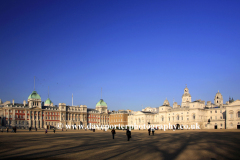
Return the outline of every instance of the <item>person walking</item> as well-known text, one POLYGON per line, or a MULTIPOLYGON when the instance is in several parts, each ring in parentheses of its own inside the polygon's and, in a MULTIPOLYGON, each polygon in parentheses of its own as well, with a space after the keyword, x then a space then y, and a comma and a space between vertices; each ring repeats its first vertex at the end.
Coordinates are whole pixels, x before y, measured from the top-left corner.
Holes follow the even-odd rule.
POLYGON ((127 129, 126 134, 128 138, 128 142, 130 140, 131 136, 131 131, 128 130, 130 129, 127 129))
POLYGON ((114 136, 116 133, 115 129, 113 128, 111 132, 112 132, 112 136, 114 140, 114 136))
POLYGON ((47 132, 47 128, 45 131, 45 135, 47 132))
POLYGON ((154 135, 155 129, 153 127, 152 131, 152 135, 154 135))
POLYGON ((151 128, 148 129, 149 136, 150 136, 151 128))
POLYGON ((37 128, 34 129, 37 131, 37 128))
POLYGON ((53 128, 53 132, 55 133, 55 128, 53 128))
POLYGON ((6 132, 8 133, 8 129, 9 129, 7 126, 6 132))

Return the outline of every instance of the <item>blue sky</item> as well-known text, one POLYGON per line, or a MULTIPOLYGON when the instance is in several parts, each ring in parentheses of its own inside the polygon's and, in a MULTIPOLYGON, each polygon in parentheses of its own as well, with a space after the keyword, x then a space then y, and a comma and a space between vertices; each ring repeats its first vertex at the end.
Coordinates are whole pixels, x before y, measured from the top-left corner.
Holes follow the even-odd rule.
POLYGON ((218 90, 222 93, 225 103, 230 96, 238 100, 240 96, 239 74, 240 44, 240 1, 225 1, 221 0, 207 1, 178 0, 168 1, 142 1, 138 0, 124 1, 89 1, 85 0, 75 1, 1 1, 0 10, 0 50, 1 56, 0 71, 1 75, 0 86, 0 100, 5 101, 14 99, 20 103, 28 97, 34 88, 34 76, 36 76, 36 89, 44 102, 48 97, 48 85, 50 89, 50 98, 54 104, 63 103, 71 105, 71 96, 74 95, 74 105, 84 104, 93 109, 101 97, 101 86, 103 91, 102 95, 110 110, 126 109, 139 110, 146 106, 159 107, 167 97, 172 106, 173 99, 180 105, 185 84, 187 84, 193 100, 200 99, 214 102, 214 97, 218 90))

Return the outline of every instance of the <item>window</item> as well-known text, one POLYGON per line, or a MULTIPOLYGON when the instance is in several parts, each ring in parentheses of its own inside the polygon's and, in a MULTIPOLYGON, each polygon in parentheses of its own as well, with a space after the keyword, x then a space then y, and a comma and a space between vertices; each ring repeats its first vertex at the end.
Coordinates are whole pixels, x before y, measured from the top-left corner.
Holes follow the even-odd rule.
POLYGON ((164 117, 162 117, 162 121, 164 121, 164 117))
POLYGON ((215 116, 215 119, 217 119, 217 116, 215 116))
POLYGON ((212 111, 209 112, 212 113, 212 111))
POLYGON ((222 113, 222 110, 220 110, 220 113, 222 113))
POLYGON ((215 113, 217 113, 217 110, 215 110, 215 113))
POLYGON ((222 128, 222 123, 220 125, 222 128))
POLYGON ((183 120, 183 117, 181 117, 181 120, 183 120))
POLYGON ((195 114, 193 114, 193 120, 195 120, 195 114))
POLYGON ((212 116, 210 118, 212 121, 212 116))
POLYGON ((16 113, 18 113, 17 109, 15 112, 16 113))
POLYGON ((24 111, 21 112, 24 113, 24 111))
POLYGON ((222 119, 222 116, 220 116, 220 119, 222 119))
POLYGON ((21 113, 21 111, 18 112, 21 113))
POLYGON ((238 118, 240 118, 240 111, 238 111, 238 118))
POLYGON ((193 106, 194 108, 194 105, 193 106))
POLYGON ((177 120, 179 120, 179 115, 177 115, 177 120))

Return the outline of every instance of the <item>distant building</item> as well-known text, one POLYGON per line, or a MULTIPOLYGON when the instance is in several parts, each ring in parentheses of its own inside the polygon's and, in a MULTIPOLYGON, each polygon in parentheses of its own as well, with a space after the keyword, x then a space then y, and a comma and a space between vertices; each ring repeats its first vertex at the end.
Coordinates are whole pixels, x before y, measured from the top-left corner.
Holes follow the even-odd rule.
POLYGON ((186 87, 182 96, 182 102, 181 106, 174 102, 172 108, 167 99, 164 101, 163 105, 159 107, 154 109, 155 108, 148 107, 131 115, 129 115, 128 120, 128 125, 137 125, 141 126, 145 125, 157 125, 161 126, 170 124, 173 125, 179 124, 180 125, 187 125, 189 126, 199 124, 201 129, 235 129, 240 128, 240 100, 237 100, 231 103, 227 102, 226 104, 223 104, 223 97, 219 91, 216 93, 213 104, 209 100, 205 106, 205 101, 197 100, 192 102, 191 97, 189 93, 189 89, 186 87))
POLYGON ((109 120, 109 125, 116 126, 114 125, 118 126, 121 125, 119 126, 124 126, 128 125, 128 119, 129 111, 126 111, 122 110, 120 111, 114 111, 109 113, 109 118, 110 122, 109 120))

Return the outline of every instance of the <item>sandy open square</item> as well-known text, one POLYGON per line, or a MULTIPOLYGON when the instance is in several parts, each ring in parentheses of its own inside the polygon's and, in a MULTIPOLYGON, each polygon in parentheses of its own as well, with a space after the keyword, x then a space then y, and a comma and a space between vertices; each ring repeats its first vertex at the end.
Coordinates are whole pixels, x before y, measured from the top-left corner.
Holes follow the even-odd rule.
POLYGON ((154 136, 149 136, 146 130, 144 131, 132 131, 132 137, 130 141, 127 141, 126 132, 124 131, 116 131, 115 139, 112 139, 110 129, 106 132, 100 131, 93 132, 80 130, 81 131, 61 131, 57 130, 55 134, 51 131, 44 135, 44 130, 32 131, 30 132, 26 130, 18 130, 17 133, 5 133, 0 132, 1 137, 0 140, 0 158, 3 159, 69 159, 210 159, 240 159, 240 130, 196 130, 186 131, 182 130, 174 131, 156 131, 154 136))

